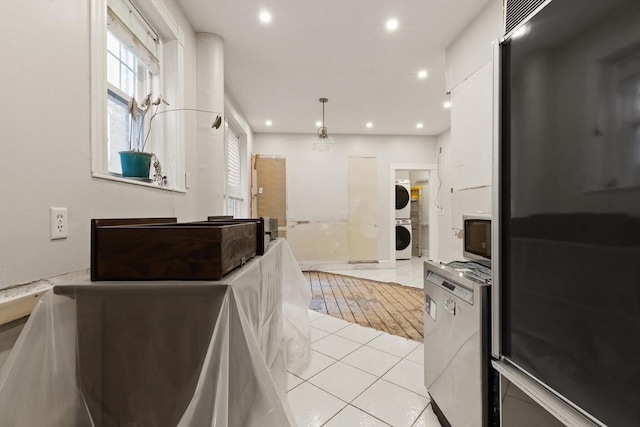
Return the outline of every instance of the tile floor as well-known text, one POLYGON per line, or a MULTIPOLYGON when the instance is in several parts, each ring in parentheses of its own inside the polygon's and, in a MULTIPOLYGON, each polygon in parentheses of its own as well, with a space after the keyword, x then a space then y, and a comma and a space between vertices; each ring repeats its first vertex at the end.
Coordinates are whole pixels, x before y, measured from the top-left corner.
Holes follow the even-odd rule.
MULTIPOLYGON (((423 344, 354 324, 309 310, 312 347, 312 358, 309 368, 297 375, 288 373, 288 399, 299 427, 322 426, 330 427, 379 426, 408 427, 441 427, 431 407, 427 391, 423 384, 423 344)), ((422 258, 415 258, 409 261, 397 261, 397 269, 331 271, 336 273, 422 288, 422 258)))
POLYGON ((414 257, 410 260, 400 260, 396 261, 396 269, 378 269, 346 270, 327 270, 327 272, 346 275, 384 282, 394 283, 398 283, 403 285, 423 289, 423 264, 428 258, 425 256, 421 257, 414 257))

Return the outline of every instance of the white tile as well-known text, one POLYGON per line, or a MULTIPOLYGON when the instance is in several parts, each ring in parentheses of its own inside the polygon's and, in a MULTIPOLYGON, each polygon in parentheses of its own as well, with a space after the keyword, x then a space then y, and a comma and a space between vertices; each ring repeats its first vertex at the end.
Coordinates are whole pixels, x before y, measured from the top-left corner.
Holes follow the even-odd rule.
POLYGON ((404 357, 417 347, 421 343, 404 338, 384 333, 379 336, 367 344, 369 346, 395 355, 400 357, 404 357))
POLYGON ((318 352, 322 353, 335 359, 340 359, 359 348, 362 344, 331 334, 311 344, 312 349, 318 352))
POLYGON ((312 327, 308 328, 310 330, 311 342, 314 342, 329 335, 329 332, 323 331, 323 330, 312 327))
POLYGON ((441 425, 433 411, 432 406, 429 404, 425 410, 418 418, 412 427, 441 427, 441 425))
POLYGON ((424 385, 424 366, 405 359, 403 359, 385 374, 382 378, 388 381, 428 398, 429 396, 426 388, 424 385))
POLYGON ((289 391, 297 386, 303 382, 304 381, 300 378, 294 375, 289 372, 287 372, 287 391, 289 391))
POLYGON ((379 377, 385 373, 401 360, 401 358, 390 354, 367 346, 364 346, 342 359, 343 362, 363 370, 379 377))
POLYGON ((299 427, 319 427, 346 406, 346 403, 324 391, 306 382, 287 393, 290 406, 299 427))
POLYGON ((327 316, 326 314, 314 311, 309 309, 308 312, 309 316, 309 320, 311 321, 327 316))
POLYGON ((330 333, 333 333, 347 326, 351 325, 351 323, 334 317, 328 316, 324 316, 310 322, 310 326, 323 330, 330 333))
POLYGON ((411 351, 405 358, 406 359, 419 364, 424 365, 424 344, 421 343, 417 348, 411 351))
POLYGON ((371 280, 382 282, 391 282, 396 276, 396 270, 387 270, 381 269, 383 270, 376 270, 374 272, 367 274, 364 278, 371 280))
POLYGON ((343 409, 328 422, 323 427, 350 427, 354 426, 365 427, 385 427, 389 425, 360 410, 350 405, 349 405, 343 409))
POLYGON ((401 283, 406 286, 409 286, 419 288, 423 288, 424 284, 424 278, 422 274, 420 272, 419 274, 415 273, 411 273, 407 275, 402 277, 402 279, 401 283))
POLYGON ((346 402, 350 402, 366 389, 374 383, 378 378, 375 376, 339 361, 308 380, 309 382, 337 397, 346 402))
POLYGON ((334 334, 359 343, 364 344, 370 341, 381 334, 382 332, 371 328, 367 328, 356 324, 351 324, 351 325, 340 330, 334 334))
POLYGON ((335 359, 318 352, 311 350, 311 359, 308 367, 303 372, 296 374, 301 378, 306 380, 336 362, 335 359))
POLYGON ((412 392, 382 379, 380 379, 365 391, 352 402, 352 405, 374 416, 395 427, 409 427, 418 417, 429 403, 429 399, 412 392))

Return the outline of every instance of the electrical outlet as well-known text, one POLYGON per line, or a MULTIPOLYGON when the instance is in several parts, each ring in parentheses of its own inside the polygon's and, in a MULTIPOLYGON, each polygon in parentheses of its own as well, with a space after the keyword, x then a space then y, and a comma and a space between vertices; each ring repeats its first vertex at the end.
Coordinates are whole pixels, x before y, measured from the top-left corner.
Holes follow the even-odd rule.
POLYGON ((51 240, 64 239, 68 237, 68 219, 67 208, 50 207, 50 236, 51 240))

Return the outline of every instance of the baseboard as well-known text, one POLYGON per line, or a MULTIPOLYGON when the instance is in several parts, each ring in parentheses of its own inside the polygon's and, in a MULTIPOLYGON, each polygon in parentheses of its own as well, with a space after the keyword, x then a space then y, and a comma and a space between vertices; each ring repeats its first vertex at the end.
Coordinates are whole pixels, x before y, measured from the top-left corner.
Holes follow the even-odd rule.
POLYGON ((88 278, 88 269, 83 269, 48 278, 28 283, 14 285, 0 290, 0 325, 6 324, 20 318, 30 315, 41 296, 53 286, 60 284, 76 281, 82 278, 88 278))

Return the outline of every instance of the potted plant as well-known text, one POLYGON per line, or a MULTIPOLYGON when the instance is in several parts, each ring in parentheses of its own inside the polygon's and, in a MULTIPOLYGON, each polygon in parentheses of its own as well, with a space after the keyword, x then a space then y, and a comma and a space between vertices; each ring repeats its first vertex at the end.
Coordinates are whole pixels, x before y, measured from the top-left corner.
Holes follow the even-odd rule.
POLYGON ((148 178, 152 160, 155 172, 154 179, 161 186, 166 185, 166 178, 162 174, 161 165, 159 159, 152 153, 144 151, 151 132, 154 118, 159 115, 171 112, 186 111, 191 111, 215 114, 217 115, 211 127, 217 129, 221 126, 222 120, 220 113, 205 110, 188 108, 179 108, 164 110, 159 109, 163 104, 169 106, 170 104, 161 96, 152 101, 152 94, 148 94, 139 106, 134 97, 128 104, 129 126, 129 150, 119 152, 121 161, 122 173, 122 177, 141 178, 148 178), (147 124, 148 128, 146 134, 143 139, 143 127, 142 125, 147 114, 152 108, 154 109, 147 124), (140 124, 136 132, 134 124, 138 120, 140 120, 140 124))
MULTIPOLYGON (((145 152, 142 142, 142 132, 144 119, 151 107, 151 93, 145 97, 145 98, 139 106, 134 96, 130 101, 127 108, 129 119, 129 133, 128 138, 129 146, 129 150, 119 152, 121 162, 122 176, 134 178, 148 178, 152 158, 154 154, 145 152), (138 130, 134 125, 139 121, 138 130)), ((162 102, 162 98, 160 96, 153 104, 157 103, 156 109, 162 102)))

